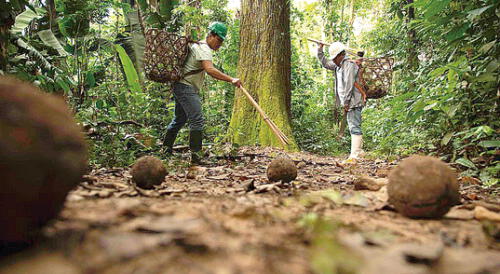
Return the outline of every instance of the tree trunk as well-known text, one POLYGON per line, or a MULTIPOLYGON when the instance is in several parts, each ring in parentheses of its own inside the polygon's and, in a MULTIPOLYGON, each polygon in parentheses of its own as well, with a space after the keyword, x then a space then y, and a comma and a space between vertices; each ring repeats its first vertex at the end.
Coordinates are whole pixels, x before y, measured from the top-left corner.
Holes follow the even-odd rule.
POLYGON ((1 24, 0 25, 0 70, 4 72, 6 72, 8 63, 8 53, 7 48, 9 37, 9 30, 5 25, 1 24))
POLYGON ((48 12, 50 29, 54 32, 55 31, 57 30, 58 32, 57 18, 57 14, 56 9, 55 0, 48 0, 46 3, 48 12))
POLYGON ((125 21, 128 27, 128 31, 130 34, 130 39, 124 39, 121 44, 124 48, 130 58, 131 59, 138 74, 141 86, 143 82, 142 75, 142 71, 144 54, 145 42, 145 38, 140 25, 139 14, 138 10, 140 9, 139 5, 133 1, 129 0, 127 2, 132 6, 132 10, 127 13, 124 12, 125 21))
MULTIPOLYGON (((410 47, 408 53, 408 65, 410 69, 414 69, 418 68, 418 50, 417 52, 419 42, 416 35, 416 30, 411 25, 411 20, 412 22, 415 18, 415 10, 413 6, 409 6, 407 12, 407 16, 406 21, 408 29, 408 33, 407 33, 409 41, 410 41, 410 47)), ((415 1, 411 0, 406 0, 406 4, 411 4, 415 1)))
POLYGON ((0 71, 1 69, 4 73, 7 71, 8 65, 8 48, 10 36, 10 32, 9 31, 13 24, 14 26, 14 20, 10 13, 4 13, 0 18, 0 71))
POLYGON ((356 16, 355 11, 356 11, 355 8, 355 0, 351 0, 350 3, 351 17, 350 15, 349 24, 351 28, 353 28, 353 24, 356 16))
MULTIPOLYGON (((290 5, 288 0, 242 0, 242 15, 240 33, 240 47, 238 69, 238 74, 246 88, 252 95, 269 117, 290 140, 291 144, 284 148, 291 150, 297 150, 297 145, 293 139, 291 127, 291 114, 290 110, 291 102, 291 52, 290 29, 290 5)), ((228 136, 235 143, 243 145, 256 145, 284 147, 255 109, 241 92, 237 91, 228 136)))

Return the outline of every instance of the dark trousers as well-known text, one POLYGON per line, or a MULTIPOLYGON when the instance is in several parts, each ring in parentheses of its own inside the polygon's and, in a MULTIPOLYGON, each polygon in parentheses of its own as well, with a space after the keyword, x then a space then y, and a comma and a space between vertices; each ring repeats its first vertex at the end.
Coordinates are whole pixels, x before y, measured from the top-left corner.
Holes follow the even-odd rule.
POLYGON ((173 91, 175 103, 175 110, 173 119, 167 128, 167 130, 177 132, 188 122, 190 130, 196 130, 200 131, 203 130, 205 121, 203 115, 202 110, 202 106, 200 97, 196 89, 192 86, 176 82, 174 84, 173 91))

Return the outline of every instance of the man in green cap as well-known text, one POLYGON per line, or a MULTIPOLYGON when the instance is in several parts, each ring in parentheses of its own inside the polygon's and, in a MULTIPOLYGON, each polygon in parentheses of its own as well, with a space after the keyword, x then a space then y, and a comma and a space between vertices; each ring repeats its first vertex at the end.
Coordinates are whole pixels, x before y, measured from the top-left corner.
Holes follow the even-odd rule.
POLYGON ((173 145, 175 141, 177 134, 182 127, 187 122, 190 128, 189 143, 191 154, 191 162, 198 165, 201 161, 202 155, 201 151, 202 147, 203 130, 205 122, 202 111, 202 106, 199 91, 204 85, 205 72, 216 79, 229 82, 239 88, 242 84, 240 80, 232 77, 223 73, 214 67, 213 62, 213 51, 217 51, 221 46, 225 39, 227 34, 227 27, 224 23, 218 22, 212 22, 208 28, 210 31, 205 40, 190 44, 190 51, 184 66, 184 78, 179 81, 174 83, 173 90, 175 105, 174 117, 169 125, 163 142, 164 148, 167 154, 171 154, 173 145))

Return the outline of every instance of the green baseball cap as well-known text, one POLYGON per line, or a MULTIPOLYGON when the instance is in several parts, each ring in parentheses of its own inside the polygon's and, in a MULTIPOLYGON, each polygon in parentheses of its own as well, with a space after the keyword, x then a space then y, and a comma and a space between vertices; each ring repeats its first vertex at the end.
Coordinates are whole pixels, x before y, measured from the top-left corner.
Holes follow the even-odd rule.
POLYGON ((207 28, 216 34, 221 38, 224 40, 225 40, 227 33, 227 27, 224 23, 220 22, 214 22, 210 24, 211 25, 207 28))

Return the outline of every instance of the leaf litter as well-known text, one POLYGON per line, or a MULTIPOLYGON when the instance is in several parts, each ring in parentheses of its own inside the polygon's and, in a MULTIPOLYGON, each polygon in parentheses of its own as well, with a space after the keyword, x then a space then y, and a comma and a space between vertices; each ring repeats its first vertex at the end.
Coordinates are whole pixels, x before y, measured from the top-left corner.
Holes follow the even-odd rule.
POLYGON ((70 273, 431 273, 500 273, 500 223, 498 218, 499 198, 477 185, 476 179, 461 180, 462 204, 452 208, 444 218, 430 220, 410 219, 400 215, 387 203, 387 175, 398 162, 379 159, 362 161, 355 166, 342 166, 338 158, 302 153, 287 154, 298 167, 298 177, 290 183, 268 182, 266 175, 267 165, 276 157, 283 155, 284 151, 268 148, 243 147, 232 157, 222 158, 210 166, 189 168, 175 161, 166 161, 168 173, 163 183, 152 190, 139 189, 131 183, 131 176, 127 168, 97 169, 86 176, 80 185, 69 194, 64 208, 59 217, 45 229, 43 242, 27 251, 2 259, 0 266, 0 273, 25 273, 35 269, 46 269, 48 263, 52 272, 63 271, 70 273))

